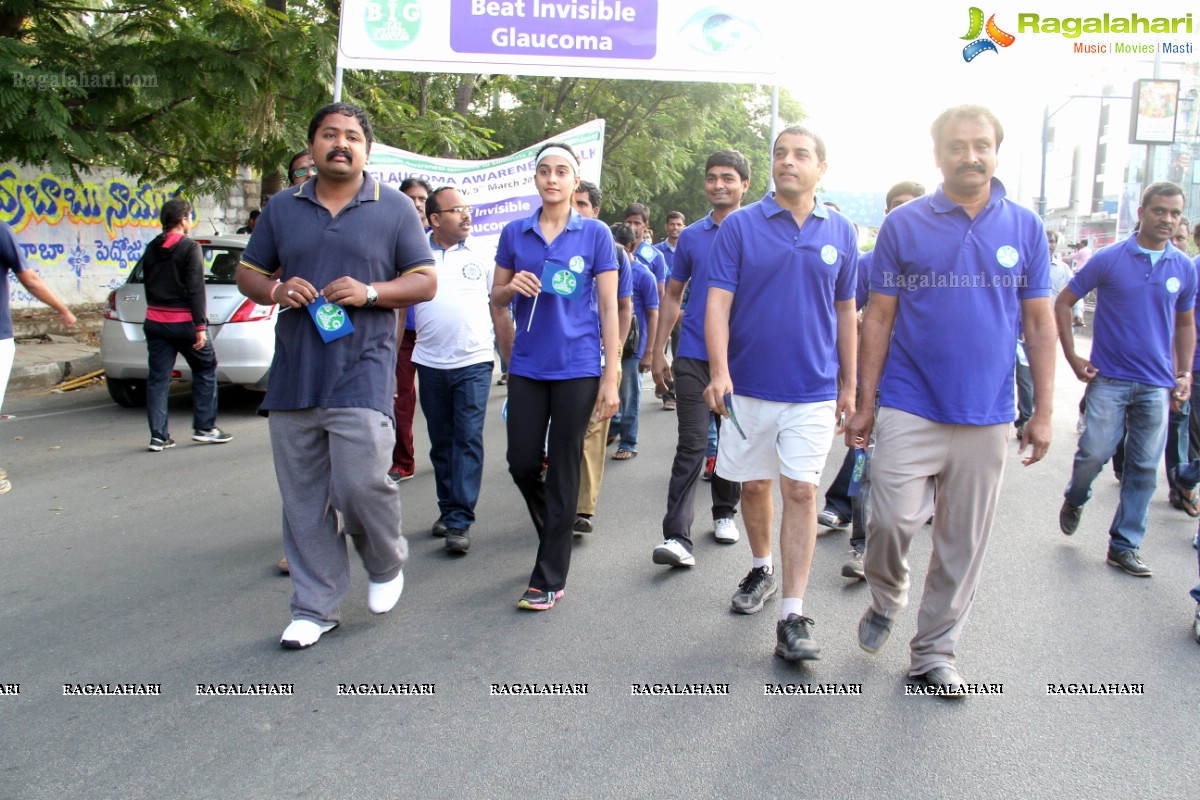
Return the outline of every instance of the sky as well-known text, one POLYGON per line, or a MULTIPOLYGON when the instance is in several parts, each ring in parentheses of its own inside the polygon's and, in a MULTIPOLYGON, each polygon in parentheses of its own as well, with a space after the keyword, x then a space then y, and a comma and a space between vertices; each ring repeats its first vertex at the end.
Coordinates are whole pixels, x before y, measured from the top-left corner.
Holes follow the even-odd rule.
MULTIPOLYGON (((829 166, 824 181, 826 190, 883 192, 896 181, 914 179, 933 186, 941 179, 933 162, 929 125, 942 109, 961 103, 980 103, 993 109, 1006 129, 997 176, 1029 203, 1038 195, 1043 108, 1066 105, 1054 118, 1062 126, 1073 121, 1095 132, 1099 105, 1095 100, 1069 99, 1071 95, 1098 94, 1107 81, 1119 95, 1129 95, 1135 77, 1153 77, 1153 55, 1073 53, 1073 43, 1157 43, 1159 35, 1085 34, 1073 40, 1056 33, 1018 33, 1018 13, 1034 13, 1043 18, 1122 16, 1181 17, 1193 12, 1192 34, 1162 35, 1161 39, 1192 45, 1192 55, 1161 57, 1166 60, 1200 62, 1200 5, 1176 0, 1152 0, 1143 3, 1077 2, 1070 0, 1020 0, 987 5, 975 0, 987 18, 994 13, 997 26, 1016 37, 1013 43, 965 62, 962 55, 972 2, 883 3, 867 0, 863 2, 789 3, 777 29, 783 39, 782 51, 790 53, 780 72, 780 83, 806 108, 807 122, 827 140, 829 166)), ((1119 132, 1127 129, 1127 116, 1113 123, 1119 132)), ((1164 76, 1177 67, 1165 64, 1164 76)))

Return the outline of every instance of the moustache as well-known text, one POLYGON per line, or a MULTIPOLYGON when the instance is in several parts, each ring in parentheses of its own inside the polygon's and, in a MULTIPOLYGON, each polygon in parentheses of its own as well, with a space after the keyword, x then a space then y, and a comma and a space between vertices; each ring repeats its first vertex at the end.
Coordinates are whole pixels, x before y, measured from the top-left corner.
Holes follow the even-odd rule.
POLYGON ((981 165, 973 164, 961 165, 955 170, 955 174, 960 174, 966 172, 977 172, 983 174, 986 172, 985 168, 981 165))
POLYGON ((348 162, 353 163, 353 156, 351 151, 342 149, 332 149, 327 155, 325 160, 330 161, 336 156, 340 155, 344 157, 348 162))

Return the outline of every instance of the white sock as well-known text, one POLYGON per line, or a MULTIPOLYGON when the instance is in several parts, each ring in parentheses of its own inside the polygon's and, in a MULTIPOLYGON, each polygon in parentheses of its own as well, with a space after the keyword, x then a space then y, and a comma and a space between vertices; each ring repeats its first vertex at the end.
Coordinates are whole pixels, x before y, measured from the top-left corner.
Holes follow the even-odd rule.
POLYGON ((771 555, 764 558, 752 557, 752 568, 755 569, 762 567, 766 567, 768 572, 773 572, 773 559, 771 555))
POLYGON ((782 599, 780 606, 780 620, 786 620, 790 614, 803 615, 803 598, 786 597, 782 599))

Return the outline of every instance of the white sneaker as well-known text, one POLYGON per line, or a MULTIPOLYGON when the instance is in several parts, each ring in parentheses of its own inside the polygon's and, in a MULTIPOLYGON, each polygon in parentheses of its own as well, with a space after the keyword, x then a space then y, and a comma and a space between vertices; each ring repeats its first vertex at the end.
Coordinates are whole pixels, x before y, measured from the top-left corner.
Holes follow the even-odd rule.
POLYGON ((307 619, 294 619, 285 630, 281 637, 280 643, 284 648, 293 649, 302 649, 310 647, 317 642, 322 635, 337 627, 337 622, 317 623, 307 619))
POLYGON ((652 555, 653 563, 672 566, 695 566, 695 558, 682 543, 676 539, 672 538, 666 540, 655 548, 652 555))
POLYGON ((396 605, 402 593, 404 585, 404 578, 402 570, 393 580, 383 583, 370 582, 368 593, 368 607, 371 612, 377 614, 387 613, 396 605))
POLYGON ((732 518, 724 518, 715 520, 714 527, 714 535, 717 541, 726 544, 730 544, 737 543, 740 538, 740 533, 732 518))

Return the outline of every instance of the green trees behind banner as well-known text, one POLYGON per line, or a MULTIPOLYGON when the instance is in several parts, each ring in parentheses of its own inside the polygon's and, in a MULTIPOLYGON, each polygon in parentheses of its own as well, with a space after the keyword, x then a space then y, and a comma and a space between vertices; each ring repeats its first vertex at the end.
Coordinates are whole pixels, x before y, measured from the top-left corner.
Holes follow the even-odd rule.
MULTIPOLYGON (((311 113, 333 95, 338 0, 183 0, 151 4, 142 0, 6 0, 0 13, 0 158, 71 173, 96 166, 113 166, 138 179, 183 184, 200 193, 227 189, 244 166, 263 177, 264 194, 277 190, 288 157, 303 146, 311 113)), ((511 151, 598 116, 607 120, 604 174, 604 217, 616 219, 624 205, 637 200, 651 205, 657 231, 667 210, 682 209, 691 221, 707 210, 701 189, 703 160, 714 148, 735 147, 750 156, 755 171, 751 197, 762 193, 767 181, 769 99, 765 88, 736 85, 354 71, 345 73, 343 99, 363 105, 372 116, 378 141, 429 155, 474 158, 511 151)), ((790 123, 803 117, 798 104, 784 94, 780 115, 790 123)))

